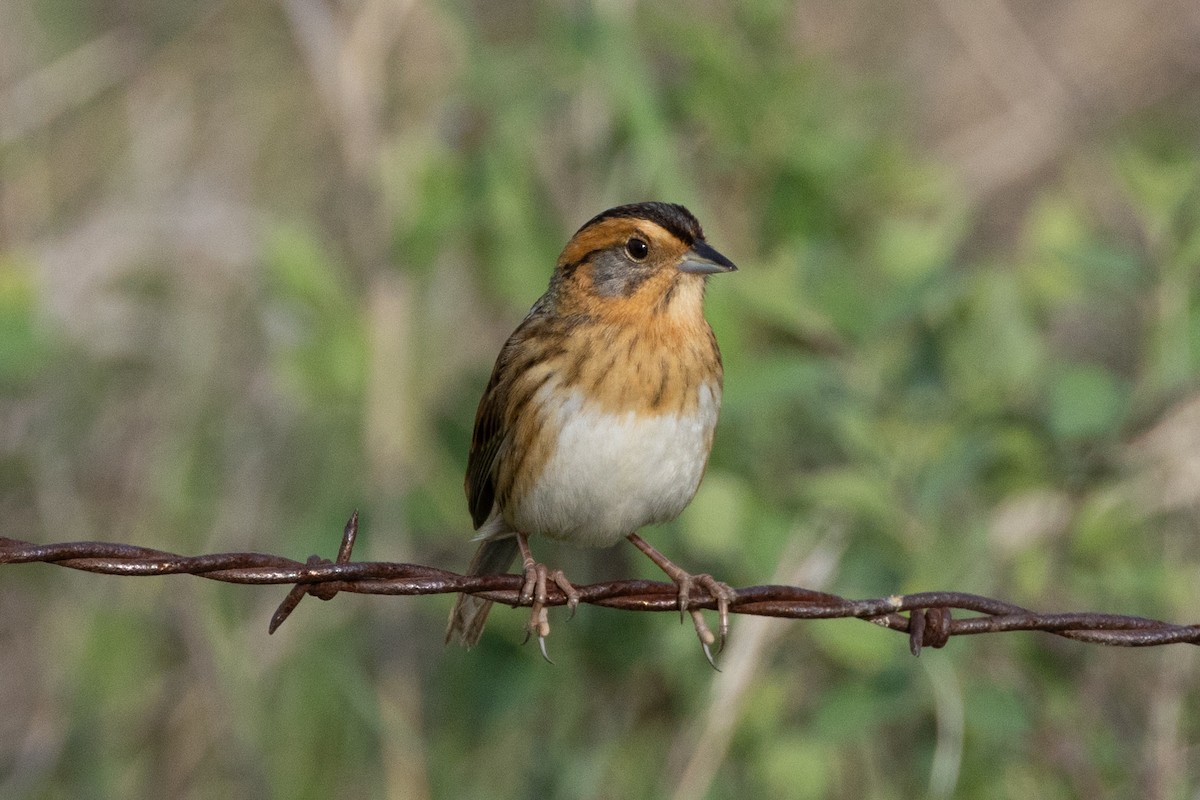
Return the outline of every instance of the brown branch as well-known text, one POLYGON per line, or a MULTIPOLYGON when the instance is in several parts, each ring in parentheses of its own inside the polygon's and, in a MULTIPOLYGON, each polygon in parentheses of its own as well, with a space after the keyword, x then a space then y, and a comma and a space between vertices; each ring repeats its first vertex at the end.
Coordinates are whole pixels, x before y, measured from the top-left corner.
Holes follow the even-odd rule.
MULTIPOLYGON (((274 632, 306 594, 329 600, 339 592, 390 595, 419 595, 467 592, 515 607, 524 579, 516 575, 469 576, 420 565, 385 562, 354 562, 350 560, 358 522, 356 512, 347 523, 336 563, 312 555, 306 564, 270 554, 234 553, 186 556, 138 546, 97 542, 73 542, 42 545, 0 537, 0 564, 45 563, 102 574, 133 576, 188 574, 229 583, 295 585, 271 619, 269 631, 274 632)), ((943 647, 951 636, 1023 630, 1046 632, 1087 643, 1123 646, 1151 646, 1178 643, 1200 644, 1200 625, 1180 625, 1139 617, 1088 612, 1041 614, 1000 600, 959 592, 930 592, 857 601, 794 586, 768 585, 738 589, 730 612, 796 619, 858 618, 908 634, 914 656, 924 647, 943 647), (976 616, 953 618, 952 610, 971 612, 976 616)), ((671 583, 627 579, 576 587, 582 603, 633 611, 677 611, 677 588, 671 583)), ((693 607, 715 609, 714 599, 699 588, 691 600, 693 607)), ((547 605, 565 605, 568 598, 551 585, 547 605)))

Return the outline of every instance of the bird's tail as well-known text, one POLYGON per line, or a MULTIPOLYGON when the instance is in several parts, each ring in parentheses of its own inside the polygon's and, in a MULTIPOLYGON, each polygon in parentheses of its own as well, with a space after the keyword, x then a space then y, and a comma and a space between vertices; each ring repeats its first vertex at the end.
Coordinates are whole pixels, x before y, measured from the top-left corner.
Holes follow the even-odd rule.
MULTIPOLYGON (((445 639, 447 643, 454 641, 467 647, 475 645, 480 638, 492 601, 465 594, 459 594, 450 616, 445 639)), ((518 553, 518 545, 515 535, 503 538, 483 540, 478 548, 471 562, 468 574, 473 575, 503 574, 509 571, 518 553)))

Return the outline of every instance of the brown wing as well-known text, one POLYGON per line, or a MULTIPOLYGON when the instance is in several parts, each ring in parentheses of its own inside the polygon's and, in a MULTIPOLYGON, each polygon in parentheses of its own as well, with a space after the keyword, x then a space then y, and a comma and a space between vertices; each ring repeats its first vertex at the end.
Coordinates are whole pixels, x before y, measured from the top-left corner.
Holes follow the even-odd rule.
POLYGON ((544 295, 535 304, 501 349, 477 411, 465 479, 465 489, 474 526, 476 530, 487 520, 496 498, 497 463, 509 433, 508 408, 511 390, 518 373, 528 368, 539 354, 531 352, 524 345, 533 328, 542 328, 537 324, 547 320, 548 295, 544 295))
POLYGON ((490 515, 495 498, 496 460, 505 436, 504 409, 507 391, 503 379, 504 366, 507 360, 510 339, 499 356, 477 411, 468 460, 465 484, 469 507, 475 529, 479 528, 490 515))

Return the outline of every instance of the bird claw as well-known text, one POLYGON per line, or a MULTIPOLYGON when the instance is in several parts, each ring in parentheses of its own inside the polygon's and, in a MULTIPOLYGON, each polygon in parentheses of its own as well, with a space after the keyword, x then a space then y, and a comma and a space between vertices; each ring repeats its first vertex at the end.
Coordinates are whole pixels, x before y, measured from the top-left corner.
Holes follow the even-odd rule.
POLYGON ((723 652, 728 637, 729 627, 729 607, 736 599, 736 593, 730 586, 715 579, 709 574, 701 574, 692 577, 696 582, 706 589, 716 602, 718 615, 718 653, 723 652))
POLYGON ((544 605, 534 603, 529 621, 526 626, 525 636, 522 641, 522 645, 526 644, 532 636, 536 635, 541 654, 547 663, 554 664, 553 660, 549 657, 545 641, 549 633, 549 627, 547 610, 544 605))
POLYGON ((710 666, 716 671, 721 672, 720 668, 716 664, 709 645, 702 640, 701 643, 703 652, 710 666))
POLYGON ((531 608, 530 618, 526 626, 526 636, 522 643, 528 642, 530 636, 536 635, 542 656, 550 664, 554 663, 548 654, 545 641, 550 632, 547 607, 548 597, 548 582, 552 582, 567 596, 567 604, 572 617, 580 601, 580 594, 567 579, 561 569, 550 572, 546 566, 534 560, 528 549, 527 543, 523 543, 523 568, 525 581, 518 596, 518 602, 522 605, 530 604, 531 608))
POLYGON ((682 621, 684 612, 691 612, 696 631, 709 662, 715 667, 710 648, 714 642, 718 643, 718 653, 723 651, 729 632, 729 608, 737 599, 736 593, 731 587, 707 574, 692 575, 674 564, 661 553, 635 533, 627 536, 628 540, 646 555, 671 578, 678 588, 677 603, 682 621), (691 590, 694 584, 699 584, 708 592, 716 604, 719 620, 718 635, 714 636, 701 616, 699 609, 691 609, 691 590))
MULTIPOLYGON (((721 671, 716 665, 712 651, 711 646, 717 639, 706 624, 699 609, 691 609, 690 611, 695 629, 705 656, 708 662, 713 669, 719 672, 721 671)), ((719 654, 724 641, 718 649, 719 654)))
POLYGON ((681 617, 686 610, 691 614, 697 635, 711 665, 713 660, 710 650, 712 644, 717 643, 717 653, 723 652, 728 637, 729 627, 729 606, 736 598, 736 594, 732 588, 706 574, 692 575, 684 573, 675 580, 679 588, 678 601, 681 617), (690 594, 693 583, 701 585, 716 602, 719 622, 718 633, 714 635, 704 620, 699 609, 691 608, 690 594))
MULTIPOLYGON (((693 576, 687 573, 681 573, 679 576, 672 576, 676 583, 678 592, 678 605, 681 625, 685 619, 685 612, 690 611, 690 597, 693 580, 693 576)), ((693 613, 693 620, 698 619, 693 613)))
POLYGON ((573 618, 575 614, 581 599, 579 593, 566 577, 562 570, 556 570, 548 574, 549 579, 563 592, 567 599, 567 605, 569 612, 568 620, 573 618))
POLYGON ((537 605, 544 604, 547 596, 546 592, 547 568, 542 564, 536 562, 531 558, 527 557, 524 561, 523 567, 524 577, 524 583, 518 597, 518 602, 523 605, 533 603, 537 605))
POLYGON ((709 656, 708 661, 712 662, 713 658, 708 653, 708 646, 716 641, 716 651, 720 652, 725 650, 725 641, 730 633, 730 604, 737 596, 729 586, 708 575, 691 575, 687 571, 673 577, 679 590, 679 622, 683 621, 685 612, 690 612, 692 624, 696 625, 696 636, 700 637, 700 642, 704 647, 704 654, 709 656), (691 584, 700 584, 716 603, 716 616, 718 616, 718 633, 714 637, 698 608, 691 608, 691 584))

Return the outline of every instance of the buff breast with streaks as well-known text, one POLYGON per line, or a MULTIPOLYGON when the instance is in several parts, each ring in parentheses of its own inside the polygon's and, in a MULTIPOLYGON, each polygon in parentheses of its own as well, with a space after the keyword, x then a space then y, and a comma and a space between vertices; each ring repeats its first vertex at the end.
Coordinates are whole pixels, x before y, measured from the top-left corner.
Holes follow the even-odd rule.
MULTIPOLYGON (((702 312, 706 276, 737 268, 707 243, 698 222, 682 205, 643 203, 609 209, 584 225, 564 248, 546 291, 502 348, 477 413, 466 479, 468 502, 481 544, 471 567, 472 575, 505 572, 520 553, 526 578, 522 599, 533 604, 529 628, 543 645, 549 628, 545 608, 548 581, 559 585, 573 609, 577 596, 560 571, 550 572, 531 557, 527 537, 544 536, 582 546, 609 546, 626 537, 646 553, 680 586, 680 609, 686 611, 692 583, 699 583, 718 598, 724 639, 731 590, 706 575, 692 576, 675 566, 637 535, 638 528, 675 518, 694 497, 706 465, 721 400, 723 370, 716 340, 702 312)), ((452 614, 446 638, 472 645, 479 637, 490 602, 462 594, 452 614)), ((706 652, 713 638, 696 609, 691 611, 706 652)))

